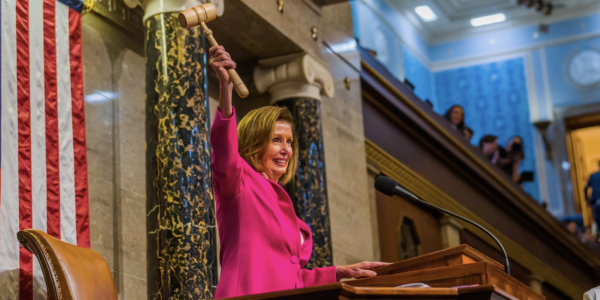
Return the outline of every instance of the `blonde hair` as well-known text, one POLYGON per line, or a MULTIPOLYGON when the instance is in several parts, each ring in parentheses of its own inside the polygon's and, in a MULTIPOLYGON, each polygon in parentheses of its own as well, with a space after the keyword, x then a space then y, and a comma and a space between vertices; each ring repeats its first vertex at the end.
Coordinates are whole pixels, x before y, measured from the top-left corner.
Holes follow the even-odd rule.
POLYGON ((293 117, 290 111, 286 107, 266 106, 250 111, 240 122, 237 129, 238 139, 238 150, 241 157, 253 168, 259 172, 265 171, 261 159, 271 141, 275 127, 276 122, 280 120, 287 122, 292 128, 293 139, 292 144, 293 154, 290 158, 286 172, 279 180, 279 184, 285 184, 293 179, 298 163, 298 142, 294 135, 296 135, 293 126, 293 117))

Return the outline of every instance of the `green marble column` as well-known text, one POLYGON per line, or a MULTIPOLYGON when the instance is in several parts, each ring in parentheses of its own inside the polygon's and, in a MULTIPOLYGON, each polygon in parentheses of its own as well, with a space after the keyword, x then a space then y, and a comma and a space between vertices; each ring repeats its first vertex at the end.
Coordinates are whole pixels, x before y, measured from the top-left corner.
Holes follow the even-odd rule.
POLYGON ((199 28, 183 29, 178 24, 176 13, 162 13, 150 17, 145 21, 146 31, 146 101, 147 187, 148 299, 212 299, 217 280, 215 213, 211 177, 209 135, 209 116, 206 74, 206 57, 204 39, 199 28))
POLYGON ((294 116, 294 125, 296 132, 296 138, 299 142, 299 161, 294 180, 284 187, 292 199, 298 217, 308 224, 313 234, 313 250, 310 261, 306 264, 308 268, 331 266, 333 262, 331 238, 330 221, 327 194, 322 131, 320 101, 312 98, 294 98, 278 101, 275 105, 286 106, 294 116))

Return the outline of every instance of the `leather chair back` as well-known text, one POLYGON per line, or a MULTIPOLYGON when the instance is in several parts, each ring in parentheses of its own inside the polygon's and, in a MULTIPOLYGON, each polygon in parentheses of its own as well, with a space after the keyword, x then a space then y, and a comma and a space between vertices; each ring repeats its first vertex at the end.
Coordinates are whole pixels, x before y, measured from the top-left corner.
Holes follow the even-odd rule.
POLYGON ((36 256, 41 266, 47 287, 48 295, 50 300, 118 300, 118 295, 111 272, 105 260, 100 254, 93 250, 72 245, 55 238, 39 230, 29 229, 17 232, 17 237, 21 245, 36 256))

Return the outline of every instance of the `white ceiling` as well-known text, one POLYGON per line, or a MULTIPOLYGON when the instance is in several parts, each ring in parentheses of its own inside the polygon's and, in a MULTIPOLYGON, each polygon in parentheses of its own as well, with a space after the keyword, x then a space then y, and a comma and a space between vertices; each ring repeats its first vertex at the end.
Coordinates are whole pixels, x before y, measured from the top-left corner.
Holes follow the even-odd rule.
POLYGON ((562 0, 544 1, 553 3, 554 9, 550 16, 546 16, 532 8, 528 9, 524 6, 518 6, 515 0, 383 0, 402 14, 413 23, 424 39, 430 44, 434 44, 449 41, 485 32, 509 28, 542 23, 546 24, 600 12, 600 0, 562 0), (469 19, 501 12, 506 15, 507 21, 502 23, 473 28, 469 19), (438 17, 437 21, 425 22, 414 13, 414 8, 421 5, 429 5, 438 17))

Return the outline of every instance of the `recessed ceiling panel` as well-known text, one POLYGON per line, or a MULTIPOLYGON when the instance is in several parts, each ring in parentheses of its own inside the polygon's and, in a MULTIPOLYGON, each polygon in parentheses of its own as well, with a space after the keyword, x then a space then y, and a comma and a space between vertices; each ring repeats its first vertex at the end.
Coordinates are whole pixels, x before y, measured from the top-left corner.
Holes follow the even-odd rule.
POLYGON ((543 0, 551 3, 555 6, 551 16, 546 16, 532 8, 517 5, 515 0, 379 0, 386 2, 413 23, 426 41, 430 44, 434 44, 462 38, 486 32, 513 27, 517 27, 534 24, 546 24, 600 12, 600 0, 543 0), (505 14, 506 18, 505 22, 473 28, 470 23, 470 19, 499 13, 505 14), (425 22, 415 14, 414 8, 423 5, 428 5, 438 17, 435 21, 425 22))

